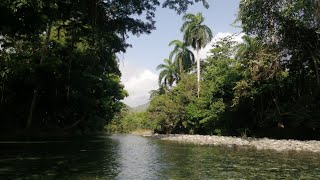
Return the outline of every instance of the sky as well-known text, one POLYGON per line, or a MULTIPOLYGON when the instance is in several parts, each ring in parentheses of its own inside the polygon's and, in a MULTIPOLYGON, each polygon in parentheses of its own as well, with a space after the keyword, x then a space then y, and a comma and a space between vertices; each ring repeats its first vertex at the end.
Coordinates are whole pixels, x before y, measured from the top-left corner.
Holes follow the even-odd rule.
MULTIPOLYGON (((181 25, 183 24, 182 17, 172 10, 159 7, 157 10, 155 20, 157 29, 148 35, 135 36, 129 37, 128 41, 132 46, 132 48, 128 48, 126 53, 118 55, 120 62, 120 69, 122 73, 122 77, 121 80, 129 94, 129 96, 124 99, 123 102, 132 107, 145 104, 149 101, 149 91, 153 90, 158 88, 158 76, 159 72, 156 69, 157 65, 163 63, 163 59, 168 58, 169 55, 173 48, 167 45, 173 40, 177 39, 182 40, 183 35, 180 31, 181 25)), ((227 35, 236 34, 236 40, 241 41, 241 29, 232 25, 236 17, 240 0, 209 0, 210 6, 208 10, 204 8, 201 3, 196 4, 190 7, 187 13, 193 13, 202 12, 205 19, 204 24, 210 27, 214 35, 214 38, 210 44, 200 52, 200 57, 205 58, 208 51, 212 46, 212 43, 221 37, 225 37, 227 35)))

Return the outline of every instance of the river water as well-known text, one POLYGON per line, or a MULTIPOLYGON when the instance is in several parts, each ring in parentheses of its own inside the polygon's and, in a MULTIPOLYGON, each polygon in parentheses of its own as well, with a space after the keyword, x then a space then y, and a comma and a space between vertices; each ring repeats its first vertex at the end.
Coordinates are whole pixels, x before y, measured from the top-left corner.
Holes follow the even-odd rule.
POLYGON ((46 141, 0 142, 0 179, 97 179, 214 179, 228 179, 232 178, 257 179, 320 179, 320 154, 308 153, 265 151, 259 151, 251 149, 228 147, 204 146, 177 143, 130 135, 116 135, 112 136, 106 136, 79 138, 64 140, 46 141))

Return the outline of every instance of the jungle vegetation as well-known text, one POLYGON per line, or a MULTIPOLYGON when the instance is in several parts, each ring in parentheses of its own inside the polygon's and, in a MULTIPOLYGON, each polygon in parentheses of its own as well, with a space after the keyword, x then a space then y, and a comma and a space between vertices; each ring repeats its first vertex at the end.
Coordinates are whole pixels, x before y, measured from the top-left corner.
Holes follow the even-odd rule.
POLYGON ((205 0, 167 0, 159 2, 158 0, 67 0, 1 0, 0 5, 0 122, 0 129, 1 133, 15 134, 19 132, 45 132, 49 133, 55 131, 81 130, 83 132, 94 132, 103 130, 103 127, 125 106, 120 100, 128 95, 120 81, 121 74, 118 67, 117 53, 126 51, 130 45, 125 40, 131 35, 149 34, 155 27, 155 12, 157 7, 169 8, 174 10, 179 14, 184 13, 191 4, 202 3, 205 7, 209 7, 205 0))
POLYGON ((153 121, 155 132, 166 133, 208 134, 231 135, 270 136, 277 130, 290 134, 286 137, 301 138, 319 138, 320 118, 320 41, 319 37, 320 29, 320 5, 318 0, 273 0, 269 1, 251 0, 240 0, 239 11, 236 21, 242 28, 244 34, 242 43, 235 42, 232 37, 226 37, 214 43, 208 56, 200 61, 198 55, 198 50, 206 45, 212 38, 211 30, 206 27, 201 13, 195 14, 187 14, 183 17, 185 21, 181 29, 184 34, 183 40, 175 40, 169 45, 175 45, 173 51, 159 68, 160 72, 159 83, 159 89, 152 91, 151 101, 147 113, 147 121, 153 121))
POLYGON ((0 133, 36 132, 71 131, 94 132, 103 130, 106 124, 116 125, 128 122, 124 129, 131 129, 135 127, 147 127, 161 133, 174 133, 240 135, 256 135, 260 132, 271 133, 273 128, 303 130, 320 134, 318 130, 320 126, 320 43, 319 39, 320 27, 320 4, 318 0, 241 0, 236 22, 241 27, 244 34, 242 43, 234 42, 232 37, 223 38, 214 44, 207 58, 200 59, 198 52, 212 41, 212 33, 201 13, 193 14, 184 14, 192 3, 201 3, 208 8, 207 0, 133 0, 129 1, 99 0, 1 0, 0 6, 0 133), (137 114, 130 114, 121 100, 128 95, 120 81, 121 74, 118 67, 117 53, 126 51, 131 45, 126 42, 129 35, 138 35, 151 33, 156 27, 155 14, 158 6, 172 9, 183 16, 184 22, 180 28, 184 38, 167 43, 174 49, 164 62, 157 67, 160 72, 158 89, 151 92, 150 105, 145 113, 137 114), (128 114, 134 118, 122 121, 128 114), (136 124, 132 128, 130 123, 136 124))

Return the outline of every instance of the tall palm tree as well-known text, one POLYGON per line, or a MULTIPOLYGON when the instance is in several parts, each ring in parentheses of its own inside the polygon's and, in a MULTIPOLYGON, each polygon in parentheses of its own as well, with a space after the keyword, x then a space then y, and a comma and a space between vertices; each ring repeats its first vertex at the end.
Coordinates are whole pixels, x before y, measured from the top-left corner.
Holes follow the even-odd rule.
POLYGON ((170 54, 169 60, 170 59, 171 61, 174 56, 174 64, 178 67, 180 75, 185 71, 190 71, 192 66, 195 62, 195 58, 193 53, 192 51, 188 49, 188 45, 186 43, 179 40, 174 40, 170 42, 169 46, 170 46, 174 45, 174 49, 170 54))
POLYGON ((211 29, 207 26, 203 24, 204 20, 204 18, 201 13, 197 13, 196 15, 192 14, 187 14, 183 16, 183 20, 185 21, 181 27, 181 31, 184 32, 184 40, 187 44, 192 46, 193 48, 197 53, 196 59, 197 63, 197 67, 198 85, 198 96, 199 98, 200 88, 200 62, 199 51, 203 48, 208 44, 210 43, 213 37, 211 29))
POLYGON ((160 74, 159 75, 159 80, 158 82, 160 87, 162 85, 172 87, 173 83, 179 81, 179 77, 180 78, 177 72, 177 68, 172 61, 168 59, 164 59, 164 64, 161 64, 157 66, 157 70, 161 70, 160 74))

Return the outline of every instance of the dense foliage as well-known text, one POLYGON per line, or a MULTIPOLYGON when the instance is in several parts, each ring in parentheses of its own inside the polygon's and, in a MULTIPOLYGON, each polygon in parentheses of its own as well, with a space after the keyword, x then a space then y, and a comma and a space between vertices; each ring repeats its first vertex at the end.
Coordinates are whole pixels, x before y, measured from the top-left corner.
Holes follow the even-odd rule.
MULTIPOLYGON (((102 130, 104 126, 124 105, 119 101, 127 95, 120 83, 120 73, 117 60, 116 53, 125 51, 130 45, 126 43, 127 34, 139 35, 143 33, 150 33, 155 27, 154 19, 156 7, 161 4, 156 0, 134 0, 130 1, 72 0, 1 0, 0 5, 0 38, 1 42, 0 55, 0 125, 1 131, 6 130, 10 132, 27 129, 29 131, 56 129, 60 130, 77 129, 93 131, 102 130)), ((206 6, 208 5, 205 0, 197 0, 193 1, 185 0, 174 1, 167 0, 161 5, 175 10, 179 13, 184 12, 188 6, 196 2, 201 2, 206 6)))
POLYGON ((212 51, 212 55, 202 64, 203 68, 202 74, 203 78, 201 86, 200 97, 197 97, 197 77, 192 73, 183 75, 180 82, 171 90, 167 93, 152 98, 150 106, 148 110, 149 118, 157 122, 158 125, 156 131, 161 132, 179 133, 216 134, 220 134, 222 130, 227 130, 232 125, 231 121, 237 116, 237 113, 246 113, 245 110, 238 109, 233 107, 234 101, 234 90, 235 82, 239 81, 243 76, 240 72, 242 67, 241 67, 239 62, 229 56, 233 48, 234 42, 227 38, 218 43, 212 51))
MULTIPOLYGON (((195 64, 186 74, 177 73, 180 78, 176 86, 169 89, 152 97, 150 106, 148 110, 148 115, 151 120, 156 121, 156 131, 167 133, 225 134, 232 135, 254 135, 271 136, 275 129, 281 129, 288 134, 282 137, 316 138, 307 134, 316 135, 320 126, 320 88, 319 23, 320 6, 318 1, 289 1, 275 0, 269 1, 249 0, 242 0, 239 6, 238 21, 241 25, 245 34, 242 43, 233 42, 233 38, 229 37, 222 39, 215 43, 211 50, 211 54, 201 63, 202 73, 200 97, 196 98, 195 64)), ((192 38, 185 33, 185 39, 192 38)), ((167 84, 160 84, 160 88, 167 84)), ((186 44, 192 45, 186 40, 186 44)))
POLYGON ((279 82, 278 78, 273 78, 273 83, 269 77, 269 83, 272 89, 265 89, 261 97, 265 101, 271 97, 275 103, 273 107, 266 102, 261 104, 265 104, 263 111, 269 109, 276 113, 278 120, 284 123, 284 127, 297 127, 320 128, 320 101, 319 56, 319 1, 305 0, 299 1, 295 0, 293 1, 270 1, 266 2, 258 1, 241 1, 240 7, 239 20, 242 24, 244 31, 248 34, 256 36, 261 42, 273 48, 273 52, 276 57, 272 64, 274 66, 269 68, 273 70, 280 69, 284 70, 287 75, 285 81, 279 82))
POLYGON ((116 113, 116 114, 110 123, 108 123, 105 127, 105 131, 109 133, 143 133, 147 131, 149 131, 155 128, 155 122, 153 121, 148 121, 147 113, 144 111, 136 111, 138 112, 133 111, 128 107, 124 107, 120 112, 116 113))

